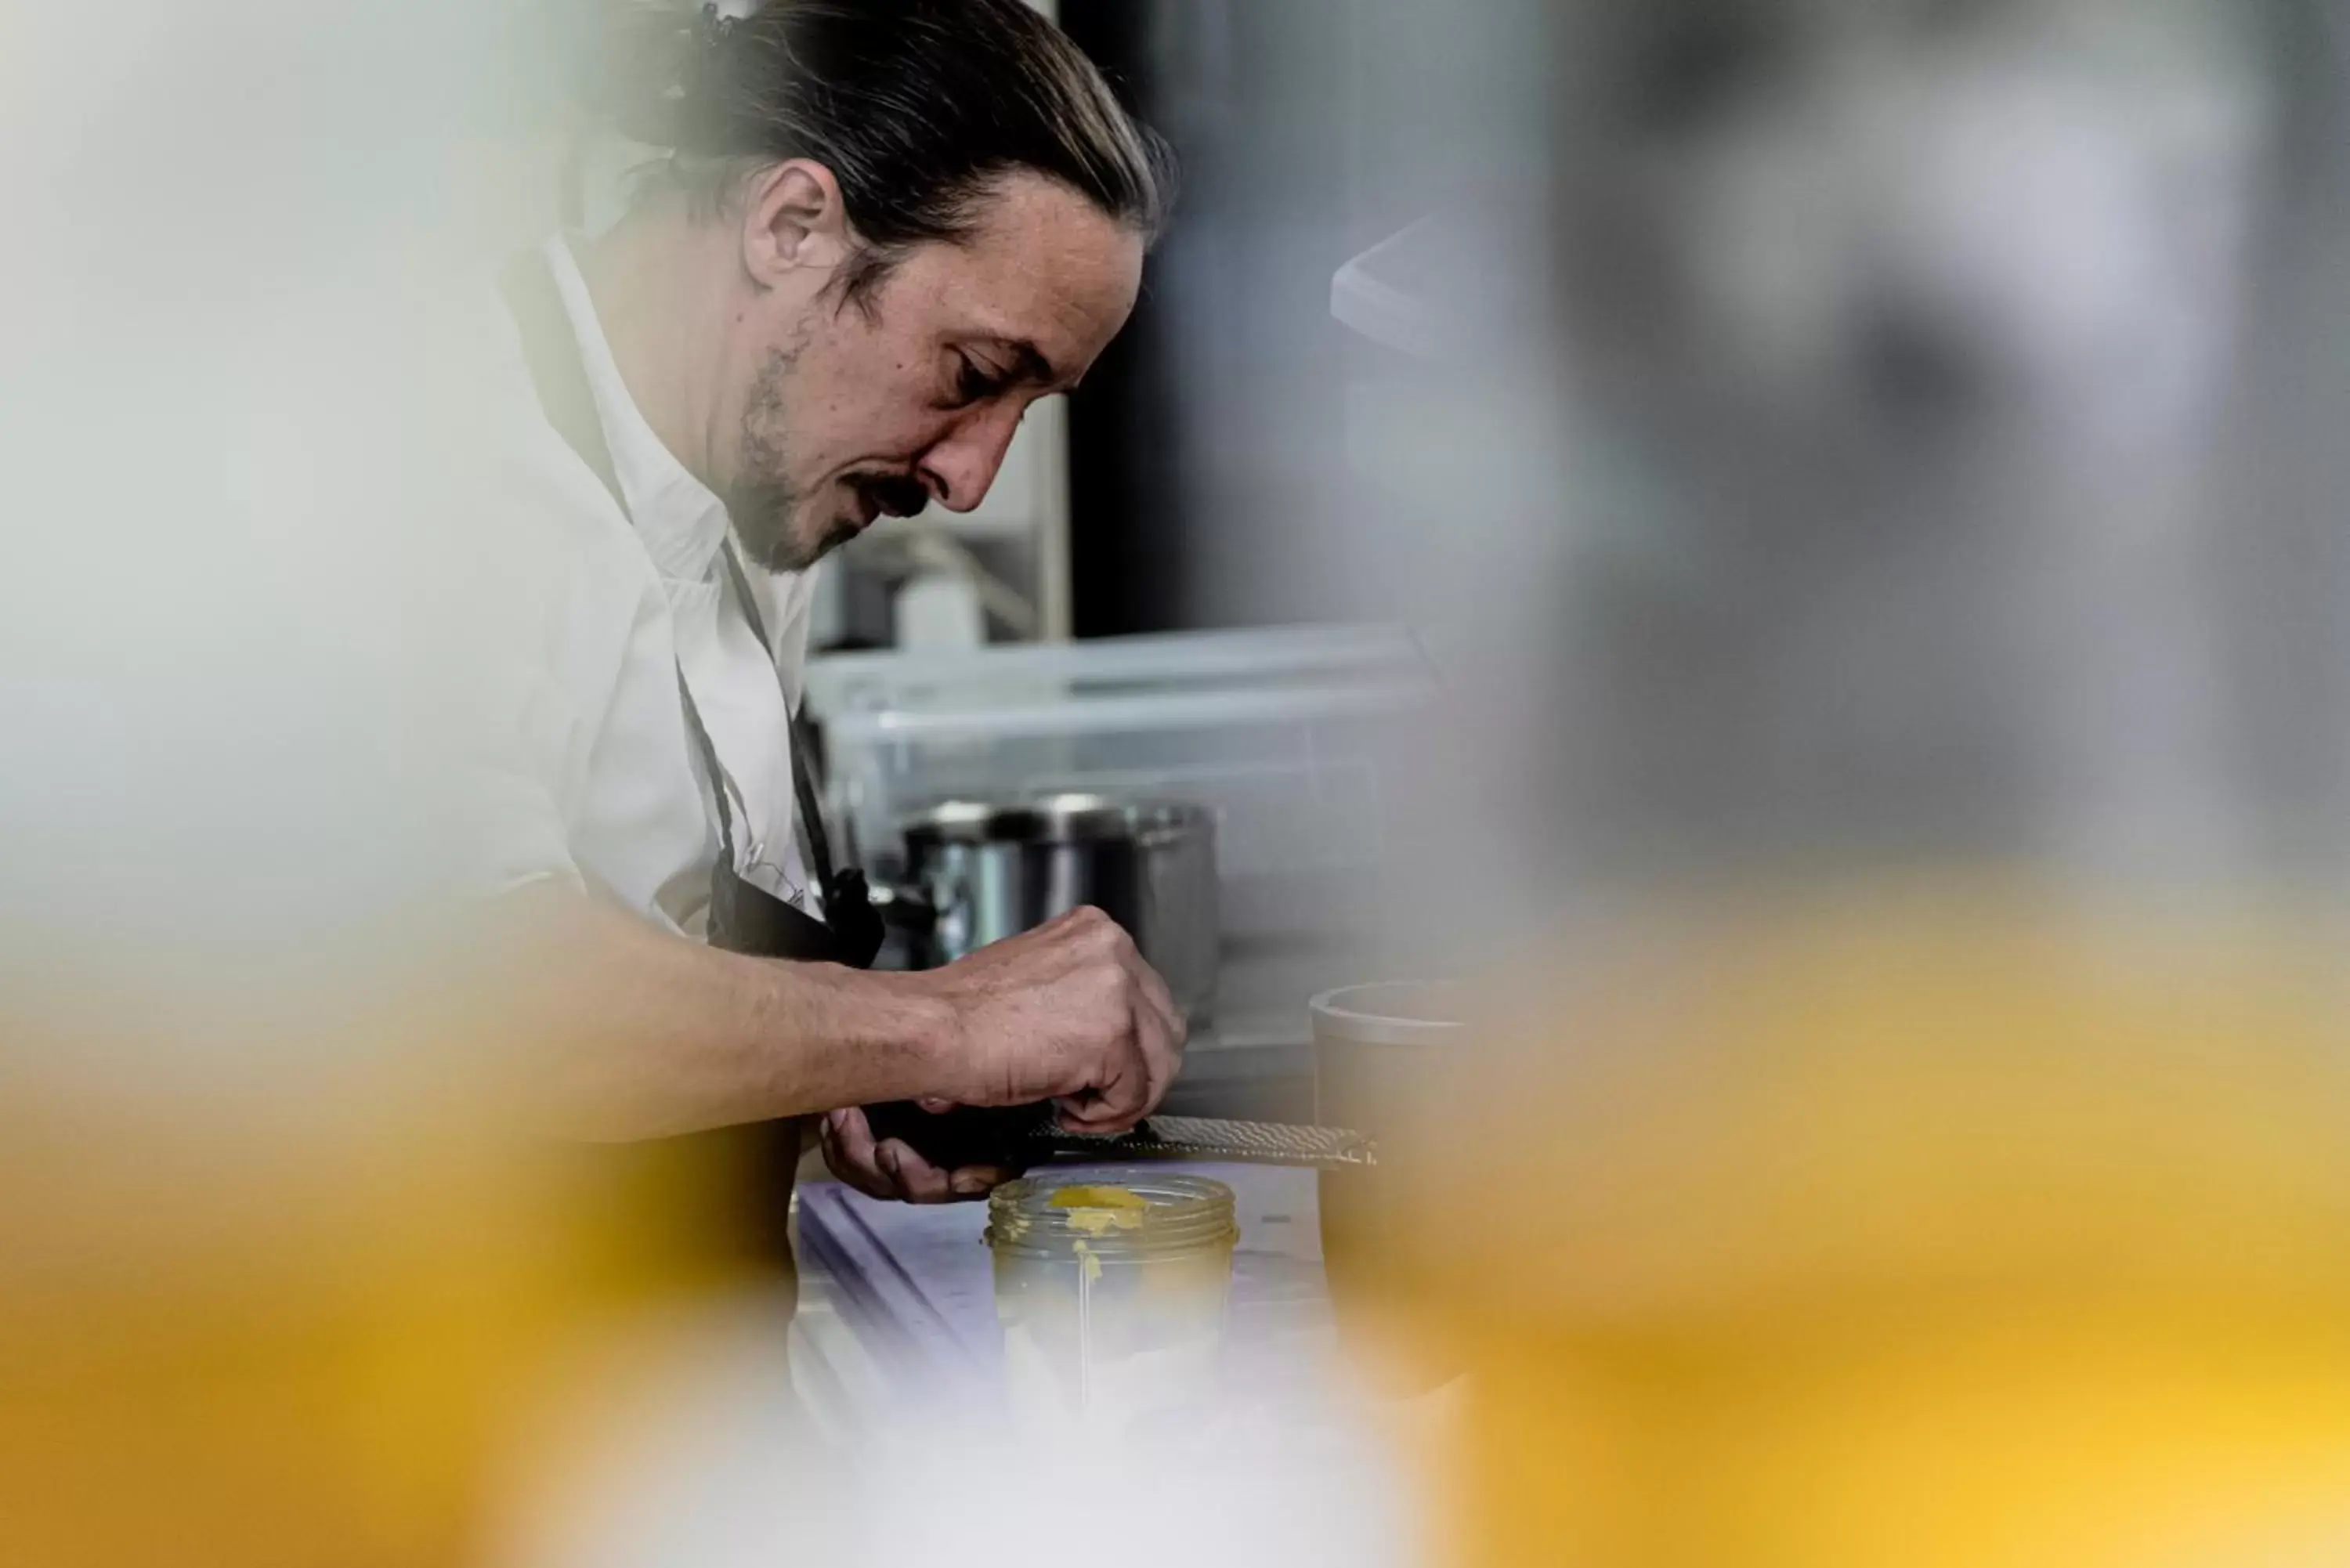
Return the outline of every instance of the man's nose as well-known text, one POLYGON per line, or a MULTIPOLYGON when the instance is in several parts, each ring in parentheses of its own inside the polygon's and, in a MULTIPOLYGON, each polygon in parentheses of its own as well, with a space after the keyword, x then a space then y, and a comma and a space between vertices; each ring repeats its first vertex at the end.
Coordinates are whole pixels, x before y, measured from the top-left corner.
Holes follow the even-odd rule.
POLYGON ((988 410, 964 421, 946 438, 931 448, 919 464, 939 504, 954 513, 968 513, 979 505, 993 484, 1020 423, 1024 410, 1016 406, 988 410))

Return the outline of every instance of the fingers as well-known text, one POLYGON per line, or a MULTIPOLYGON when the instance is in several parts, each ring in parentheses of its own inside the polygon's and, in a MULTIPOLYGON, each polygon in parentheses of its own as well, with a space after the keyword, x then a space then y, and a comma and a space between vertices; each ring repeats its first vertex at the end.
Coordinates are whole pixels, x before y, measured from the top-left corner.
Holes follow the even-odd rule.
POLYGON ((1121 955, 1121 963, 1137 1000, 1160 1023, 1163 1033, 1180 1041, 1185 1031, 1185 1021, 1162 977, 1129 945, 1121 955))
POLYGON ((899 1196, 891 1177, 881 1168, 868 1124, 861 1109, 849 1108, 828 1113, 820 1126, 819 1137, 827 1167, 837 1178, 869 1197, 889 1199, 899 1196))
POLYGON ((1173 1079, 1188 1032, 1188 1022, 1160 973, 1142 955, 1129 935, 1107 916, 1096 914, 1090 927, 1102 943, 1097 951, 1115 964, 1125 989, 1124 1010, 1128 1016, 1130 1042, 1142 1054, 1146 1084, 1143 1090, 1144 1111, 1155 1106, 1173 1079))
POLYGON ((1156 1108, 1173 1085, 1181 1069, 1187 1026, 1179 1012, 1171 1021, 1156 1016, 1139 1030, 1139 1049, 1144 1062, 1147 1087, 1146 1113, 1156 1108))
POLYGON ((1183 1047, 1188 1035, 1188 1020, 1175 1002, 1165 981, 1130 942, 1121 943, 1119 957, 1130 992, 1129 1007, 1133 1049, 1139 1064, 1139 1106, 1121 1106, 1138 1119, 1156 1108, 1180 1072, 1183 1047))
POLYGON ((893 1138, 881 1141, 877 1149, 877 1159, 895 1180, 899 1196, 910 1203, 929 1205, 951 1202, 954 1197, 949 1173, 930 1162, 901 1140, 893 1138))
POLYGON ((1121 990, 1120 1026, 1106 1046, 1097 1082, 1056 1102, 1059 1121, 1066 1130, 1086 1134, 1114 1134, 1128 1130, 1157 1106, 1179 1072, 1188 1024, 1161 976, 1144 960, 1125 930, 1097 912, 1079 911, 1087 916, 1087 929, 1099 943, 1096 961, 1105 959, 1114 965, 1121 990))
POLYGON ((1129 947, 1128 969, 1149 1014, 1138 1020, 1138 1044, 1144 1057, 1149 1106, 1155 1107, 1180 1071, 1182 1051, 1188 1036, 1188 1020, 1175 1002, 1162 976, 1129 947), (1154 1029, 1146 1026, 1153 1022, 1159 1026, 1154 1029))
POLYGON ((1127 1035, 1113 1064, 1101 1082, 1083 1093, 1057 1100, 1058 1120, 1065 1130, 1086 1135, 1115 1135, 1130 1129, 1155 1108, 1173 1074, 1171 1065, 1154 1067, 1154 1063, 1171 1064, 1176 1054, 1166 1040, 1166 1026, 1154 1009, 1138 997, 1129 1005, 1127 1035))
POLYGON ((984 1198, 996 1188, 1022 1174, 1019 1169, 990 1166, 973 1166, 958 1168, 950 1175, 950 1185, 953 1200, 969 1201, 984 1198))
POLYGON ((1020 1173, 1014 1168, 976 1165, 947 1172, 926 1159, 899 1139, 875 1140, 864 1111, 853 1107, 829 1113, 820 1125, 819 1137, 828 1168, 840 1179, 870 1198, 920 1204, 937 1204, 977 1199, 1020 1173))
POLYGON ((825 1119, 820 1136, 828 1166, 839 1179, 870 1197, 920 1203, 942 1203, 952 1196, 949 1176, 898 1139, 875 1140, 864 1111, 853 1107, 831 1112, 825 1119))
POLYGON ((1113 1136, 1131 1129, 1147 1113, 1147 1103, 1139 1093, 1118 1085, 1109 1089, 1065 1097, 1055 1101, 1057 1124, 1066 1132, 1087 1136, 1113 1136))

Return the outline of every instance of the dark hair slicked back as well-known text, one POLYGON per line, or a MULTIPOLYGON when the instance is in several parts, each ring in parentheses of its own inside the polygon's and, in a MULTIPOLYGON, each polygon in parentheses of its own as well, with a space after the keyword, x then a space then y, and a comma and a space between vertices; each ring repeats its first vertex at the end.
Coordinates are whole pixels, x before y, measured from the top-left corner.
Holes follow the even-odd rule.
POLYGON ((980 201, 1001 177, 1024 170, 1065 184, 1112 218, 1155 240, 1168 215, 1175 168, 1167 144, 1129 115, 1098 70, 1066 36, 1022 0, 771 0, 749 16, 682 27, 667 13, 664 82, 623 118, 623 130, 673 151, 650 173, 658 184, 683 190, 706 211, 723 207, 752 171, 784 160, 806 158, 827 168, 838 182, 848 219, 883 265, 911 244, 962 238, 975 224, 980 201))

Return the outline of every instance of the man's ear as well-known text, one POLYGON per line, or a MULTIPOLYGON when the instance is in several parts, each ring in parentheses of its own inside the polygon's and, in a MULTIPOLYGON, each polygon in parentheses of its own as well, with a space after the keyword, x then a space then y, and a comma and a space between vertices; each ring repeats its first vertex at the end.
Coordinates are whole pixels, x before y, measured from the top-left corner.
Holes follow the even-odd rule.
POLYGON ((855 248, 838 184, 829 169, 805 159, 786 161, 758 172, 748 186, 742 234, 743 265, 754 283, 764 288, 815 283, 820 289, 848 263, 855 248))

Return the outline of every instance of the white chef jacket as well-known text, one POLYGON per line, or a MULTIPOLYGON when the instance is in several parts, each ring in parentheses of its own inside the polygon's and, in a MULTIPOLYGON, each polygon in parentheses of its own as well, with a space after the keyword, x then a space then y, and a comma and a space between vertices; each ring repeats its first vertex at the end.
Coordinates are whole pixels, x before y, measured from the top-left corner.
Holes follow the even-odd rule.
MULTIPOLYGON (((774 646, 763 647, 734 597, 722 555, 733 534, 723 505, 660 441, 628 393, 568 244, 556 237, 544 250, 577 342, 628 511, 541 416, 516 436, 529 447, 518 531, 526 564, 485 698, 502 717, 489 784, 487 879, 494 890, 552 877, 593 886, 656 922, 691 935, 706 930, 711 879, 720 849, 718 799, 687 726, 680 674, 715 751, 733 824, 736 870, 755 887, 822 918, 795 832, 789 707, 800 700, 813 576, 744 569, 774 646)), ((538 408, 516 335, 509 366, 531 421, 538 408)))

